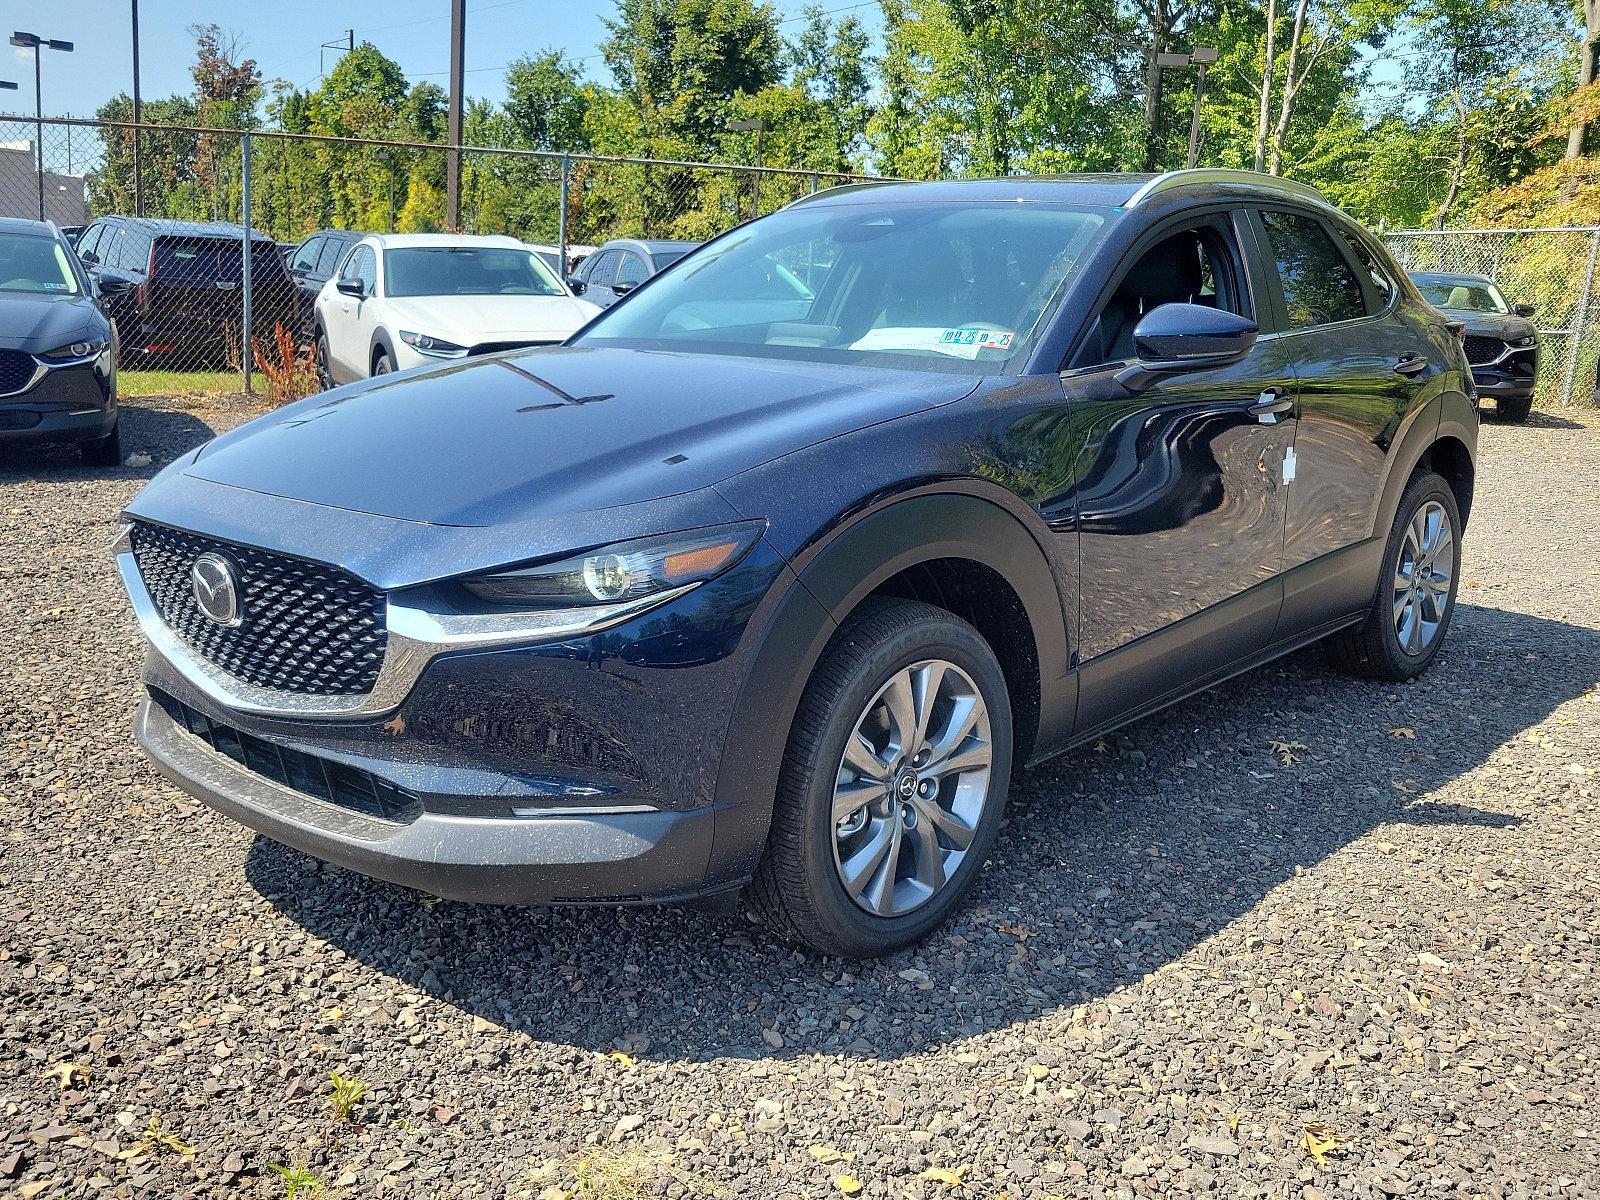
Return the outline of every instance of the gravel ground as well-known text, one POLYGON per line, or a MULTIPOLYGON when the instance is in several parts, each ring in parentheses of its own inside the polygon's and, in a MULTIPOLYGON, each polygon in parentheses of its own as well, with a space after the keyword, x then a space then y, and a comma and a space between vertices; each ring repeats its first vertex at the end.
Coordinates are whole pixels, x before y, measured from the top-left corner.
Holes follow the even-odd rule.
MULTIPOLYGON (((193 804, 147 767, 128 734, 140 650, 106 553, 116 512, 153 468, 87 472, 69 454, 0 460, 0 827, 0 1192, 24 1196, 288 1196, 295 1190, 271 1163, 315 1175, 326 1197, 799 1196, 1168 1197, 1600 1196, 1596 965, 1600 960, 1600 419, 1591 413, 1516 427, 1487 423, 1457 624, 1435 671, 1414 687, 1379 686, 1333 676, 1310 653, 1258 671, 1034 772, 1014 792, 1007 831, 959 918, 918 950, 873 965, 821 960, 790 949, 744 918, 680 910, 542 912, 447 904, 316 864, 193 804), (367 1087, 344 1118, 334 1110, 331 1071, 367 1087)), ((128 449, 163 462, 246 410, 149 406, 128 411, 128 449)))

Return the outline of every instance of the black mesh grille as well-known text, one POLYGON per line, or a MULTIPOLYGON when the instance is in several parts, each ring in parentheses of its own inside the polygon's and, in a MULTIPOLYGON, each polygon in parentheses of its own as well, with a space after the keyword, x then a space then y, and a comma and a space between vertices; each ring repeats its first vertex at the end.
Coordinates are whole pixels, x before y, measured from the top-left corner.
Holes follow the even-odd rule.
POLYGON ((359 695, 372 691, 387 643, 382 594, 347 573, 325 565, 227 543, 136 521, 131 530, 132 549, 145 586, 166 624, 202 657, 246 683, 289 693, 320 695, 359 695), (235 628, 218 624, 202 613, 195 599, 190 571, 197 558, 210 551, 220 554, 233 565, 238 582, 240 622, 235 628))
POLYGON ((1505 344, 1501 339, 1485 336, 1467 336, 1464 340, 1466 356, 1470 364, 1481 364, 1491 362, 1499 357, 1505 350, 1505 344))
POLYGON ((151 696, 171 718, 218 753, 257 774, 296 791, 367 816, 406 824, 422 815, 420 798, 370 772, 274 743, 214 721, 159 690, 151 689, 151 696))
POLYGON ((17 350, 0 350, 0 395, 12 393, 20 390, 29 382, 36 370, 36 364, 32 356, 17 350))

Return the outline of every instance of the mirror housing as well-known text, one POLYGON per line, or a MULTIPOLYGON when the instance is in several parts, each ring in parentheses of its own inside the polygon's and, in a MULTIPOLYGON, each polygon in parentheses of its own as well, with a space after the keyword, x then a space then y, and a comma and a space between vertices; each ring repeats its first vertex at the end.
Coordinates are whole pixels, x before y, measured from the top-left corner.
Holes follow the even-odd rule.
POLYGON ((1530 318, 1535 315, 1536 310, 1534 305, 1524 303, 1514 304, 1512 308, 1513 314, 1519 317, 1526 318, 1530 318))
POLYGON ((126 294, 137 286, 136 281, 130 277, 102 269, 95 274, 94 279, 98 295, 102 298, 110 298, 126 294))
POLYGON ((339 278, 334 285, 339 293, 356 298, 365 298, 364 288, 359 278, 339 278))
POLYGON ((567 280, 568 285, 574 296, 582 295, 586 289, 586 284, 584 280, 576 275, 570 275, 567 280))
POLYGON ((614 294, 618 296, 626 295, 634 290, 638 285, 631 282, 616 282, 611 285, 611 289, 614 294))
POLYGON ((1216 308, 1188 303, 1167 303, 1153 309, 1141 319, 1134 331, 1134 346, 1139 360, 1118 373, 1116 379, 1130 392, 1140 392, 1164 376, 1230 365, 1243 359, 1254 345, 1260 329, 1253 320, 1216 308))

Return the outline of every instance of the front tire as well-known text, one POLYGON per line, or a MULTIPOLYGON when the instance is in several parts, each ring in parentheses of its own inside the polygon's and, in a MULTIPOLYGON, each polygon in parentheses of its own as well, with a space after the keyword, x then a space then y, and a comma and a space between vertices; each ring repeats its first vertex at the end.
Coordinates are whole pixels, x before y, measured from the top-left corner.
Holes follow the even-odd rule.
POLYGON ((331 371, 331 352, 326 332, 318 328, 316 340, 316 371, 319 389, 326 392, 335 386, 331 371))
POLYGON ((386 349, 378 353, 374 360, 371 375, 375 377, 392 373, 394 368, 386 349))
POLYGON ((989 853, 1001 822, 1012 762, 1012 716, 1004 675, 989 646, 970 625, 944 610, 911 600, 871 600, 845 623, 822 656, 807 686, 794 721, 780 776, 772 829, 752 886, 753 907, 775 929, 824 953, 864 959, 911 946, 940 924, 957 905, 989 853))
POLYGON ((1422 471, 1413 476, 1404 491, 1384 553, 1383 564, 1372 608, 1363 623, 1333 636, 1327 645, 1334 665, 1350 674, 1395 682, 1407 681, 1421 675, 1432 663, 1449 632, 1459 580, 1461 522, 1456 500, 1447 482, 1437 474, 1422 471))
POLYGON ((80 447, 80 453, 83 460, 88 465, 102 467, 113 467, 122 465, 123 456, 120 432, 120 421, 118 421, 107 434, 100 438, 82 443, 80 447))

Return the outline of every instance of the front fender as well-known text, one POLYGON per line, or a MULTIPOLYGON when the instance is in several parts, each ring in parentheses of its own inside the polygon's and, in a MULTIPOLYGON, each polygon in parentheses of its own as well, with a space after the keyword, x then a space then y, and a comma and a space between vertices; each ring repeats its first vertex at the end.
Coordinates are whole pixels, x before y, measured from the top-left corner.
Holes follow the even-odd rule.
POLYGON ((835 631, 861 601, 889 579, 915 564, 946 558, 975 560, 1004 577, 1020 598, 1032 628, 1041 685, 1037 746, 1058 745, 1070 733, 1075 695, 1069 685, 1069 647, 1059 586, 1044 550, 1018 518, 999 505, 970 494, 925 493, 885 501, 837 527, 796 554, 737 699, 714 790, 717 813, 707 891, 742 879, 753 873, 766 840, 785 748, 806 684, 835 631))

